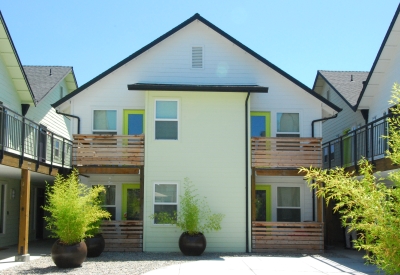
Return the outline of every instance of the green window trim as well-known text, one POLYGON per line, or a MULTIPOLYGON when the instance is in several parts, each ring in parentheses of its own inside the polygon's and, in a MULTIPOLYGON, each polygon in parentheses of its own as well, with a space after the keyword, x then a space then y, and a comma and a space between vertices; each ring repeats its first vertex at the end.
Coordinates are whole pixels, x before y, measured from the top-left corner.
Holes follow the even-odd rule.
POLYGON ((266 125, 265 126, 266 131, 265 133, 265 137, 271 137, 271 113, 269 112, 261 112, 251 111, 250 114, 251 118, 253 116, 261 116, 265 117, 265 121, 266 125))
POLYGON ((272 219, 272 213, 271 209, 272 205, 271 194, 271 185, 256 185, 256 190, 261 190, 266 192, 266 221, 271 221, 272 219))
POLYGON ((127 110, 123 110, 123 135, 128 135, 128 118, 130 114, 142 114, 143 116, 143 135, 145 132, 145 111, 143 110, 125 109, 127 110))
POLYGON ((127 197, 128 189, 140 189, 140 184, 136 183, 123 183, 122 186, 122 195, 121 220, 126 220, 125 215, 125 214, 127 211, 127 197))

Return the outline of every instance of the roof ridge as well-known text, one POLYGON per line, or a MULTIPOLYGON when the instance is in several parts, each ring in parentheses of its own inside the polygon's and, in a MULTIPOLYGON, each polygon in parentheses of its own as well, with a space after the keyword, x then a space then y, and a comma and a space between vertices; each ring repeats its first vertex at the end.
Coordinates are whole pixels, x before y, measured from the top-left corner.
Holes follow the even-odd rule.
POLYGON ((343 72, 356 72, 365 73, 369 73, 369 71, 346 71, 332 70, 318 70, 318 72, 340 72, 338 73, 343 72))

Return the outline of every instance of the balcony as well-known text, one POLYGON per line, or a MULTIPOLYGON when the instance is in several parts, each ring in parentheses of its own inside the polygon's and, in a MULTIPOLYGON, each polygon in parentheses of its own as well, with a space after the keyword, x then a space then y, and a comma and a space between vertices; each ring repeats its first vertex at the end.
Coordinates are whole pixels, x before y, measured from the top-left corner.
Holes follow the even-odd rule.
POLYGON ((139 167, 144 165, 144 135, 90 135, 81 134, 77 135, 73 135, 74 140, 73 143, 73 165, 78 167, 83 166, 118 166, 122 167, 131 166, 139 167))
POLYGON ((322 148, 321 143, 322 139, 320 138, 272 137, 253 137, 251 142, 252 154, 252 168, 281 169, 296 169, 300 167, 322 167, 322 148))
POLYGON ((323 144, 323 168, 328 169, 338 167, 353 167, 357 170, 357 163, 363 156, 373 163, 383 164, 385 166, 378 167, 379 170, 389 170, 385 168, 388 164, 385 162, 391 162, 387 159, 385 159, 386 151, 389 149, 387 141, 383 136, 388 136, 388 127, 387 118, 393 115, 390 114, 382 117, 332 140, 323 144))
POLYGON ((16 167, 22 167, 25 161, 28 169, 38 171, 40 165, 44 165, 50 168, 49 172, 51 173, 52 167, 61 168, 66 168, 70 169, 72 166, 72 141, 47 130, 45 126, 39 125, 25 117, 1 105, 0 106, 0 160, 3 164, 16 167), (30 167, 31 162, 35 164, 35 167, 30 167))

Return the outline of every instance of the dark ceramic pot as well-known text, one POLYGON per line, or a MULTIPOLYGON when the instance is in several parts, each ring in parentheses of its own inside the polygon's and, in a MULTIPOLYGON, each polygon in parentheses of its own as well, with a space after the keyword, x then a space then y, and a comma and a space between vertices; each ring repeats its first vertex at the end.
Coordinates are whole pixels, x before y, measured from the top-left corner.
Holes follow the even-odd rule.
POLYGON ((203 253, 206 248, 206 240, 205 236, 201 233, 199 233, 195 235, 190 235, 186 232, 182 233, 179 239, 179 247, 182 253, 187 256, 199 256, 203 253))
POLYGON ((58 239, 52 246, 51 254, 53 261, 57 267, 62 268, 73 268, 80 267, 86 258, 87 253, 87 249, 86 245, 84 241, 73 245, 63 245, 58 239))
POLYGON ((103 251, 105 247, 105 242, 103 236, 100 234, 99 234, 92 237, 85 239, 85 241, 87 248, 87 257, 98 257, 103 251))

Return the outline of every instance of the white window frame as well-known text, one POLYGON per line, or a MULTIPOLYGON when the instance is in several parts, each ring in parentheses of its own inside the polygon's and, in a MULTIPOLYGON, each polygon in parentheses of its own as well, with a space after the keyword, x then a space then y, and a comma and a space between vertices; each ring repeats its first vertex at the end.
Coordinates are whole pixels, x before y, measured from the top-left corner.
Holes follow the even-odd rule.
MULTIPOLYGON (((179 182, 175 181, 155 181, 157 182, 153 182, 153 207, 152 211, 154 215, 155 213, 155 206, 158 205, 176 205, 177 209, 178 212, 179 210, 179 182), (156 189, 156 185, 176 185, 176 202, 172 203, 173 202, 156 202, 155 197, 156 189)), ((154 223, 154 218, 152 222, 154 226, 171 226, 171 224, 158 224, 154 223)))
POLYGON ((280 184, 275 187, 275 198, 276 196, 275 205, 275 213, 272 214, 275 215, 275 220, 278 221, 278 209, 300 209, 300 221, 301 223, 304 219, 304 212, 303 205, 304 205, 303 201, 304 195, 302 186, 290 184, 280 184), (281 187, 299 188, 299 193, 300 199, 299 197, 300 206, 296 207, 292 206, 288 207, 282 207, 278 206, 278 188, 283 188, 281 187))
POLYGON ((92 133, 94 134, 98 133, 103 134, 108 134, 106 133, 113 134, 118 134, 118 122, 119 112, 117 109, 99 108, 93 108, 92 111, 92 133), (95 129, 94 128, 94 121, 95 117, 94 112, 96 111, 115 111, 116 113, 116 123, 115 121, 116 128, 115 130, 101 129, 103 130, 95 129))
POLYGON ((91 184, 91 188, 93 188, 93 186, 97 186, 99 185, 104 186, 107 190, 107 186, 115 186, 115 196, 114 201, 115 199, 115 203, 114 205, 110 204, 99 205, 102 207, 114 207, 115 209, 115 219, 116 221, 121 220, 117 217, 120 217, 120 209, 118 205, 120 205, 121 204, 119 200, 118 201, 118 196, 122 197, 121 196, 118 191, 119 185, 113 182, 114 183, 107 183, 102 182, 98 183, 93 183, 91 184))
POLYGON ((190 50, 190 68, 193 70, 203 70, 204 68, 205 53, 205 49, 204 45, 193 44, 195 45, 191 45, 190 50), (200 68, 193 67, 193 48, 195 48, 197 47, 202 49, 202 64, 201 68, 199 67, 200 68))
POLYGON ((274 125, 275 123, 275 135, 277 138, 277 135, 282 134, 298 134, 300 138, 301 137, 302 137, 301 131, 302 129, 302 122, 301 124, 302 118, 302 112, 299 110, 280 110, 275 112, 274 125), (298 114, 299 116, 299 132, 278 132, 278 114, 286 114, 284 113, 289 113, 298 114))
POLYGON ((180 137, 180 133, 179 135, 180 129, 180 100, 175 98, 158 98, 154 100, 154 140, 159 141, 178 141, 180 137), (157 139, 156 136, 156 122, 158 121, 176 121, 177 123, 177 138, 175 139, 157 139), (177 102, 177 118, 175 119, 163 119, 157 118, 157 108, 156 108, 158 100, 159 101, 173 101, 177 102))

